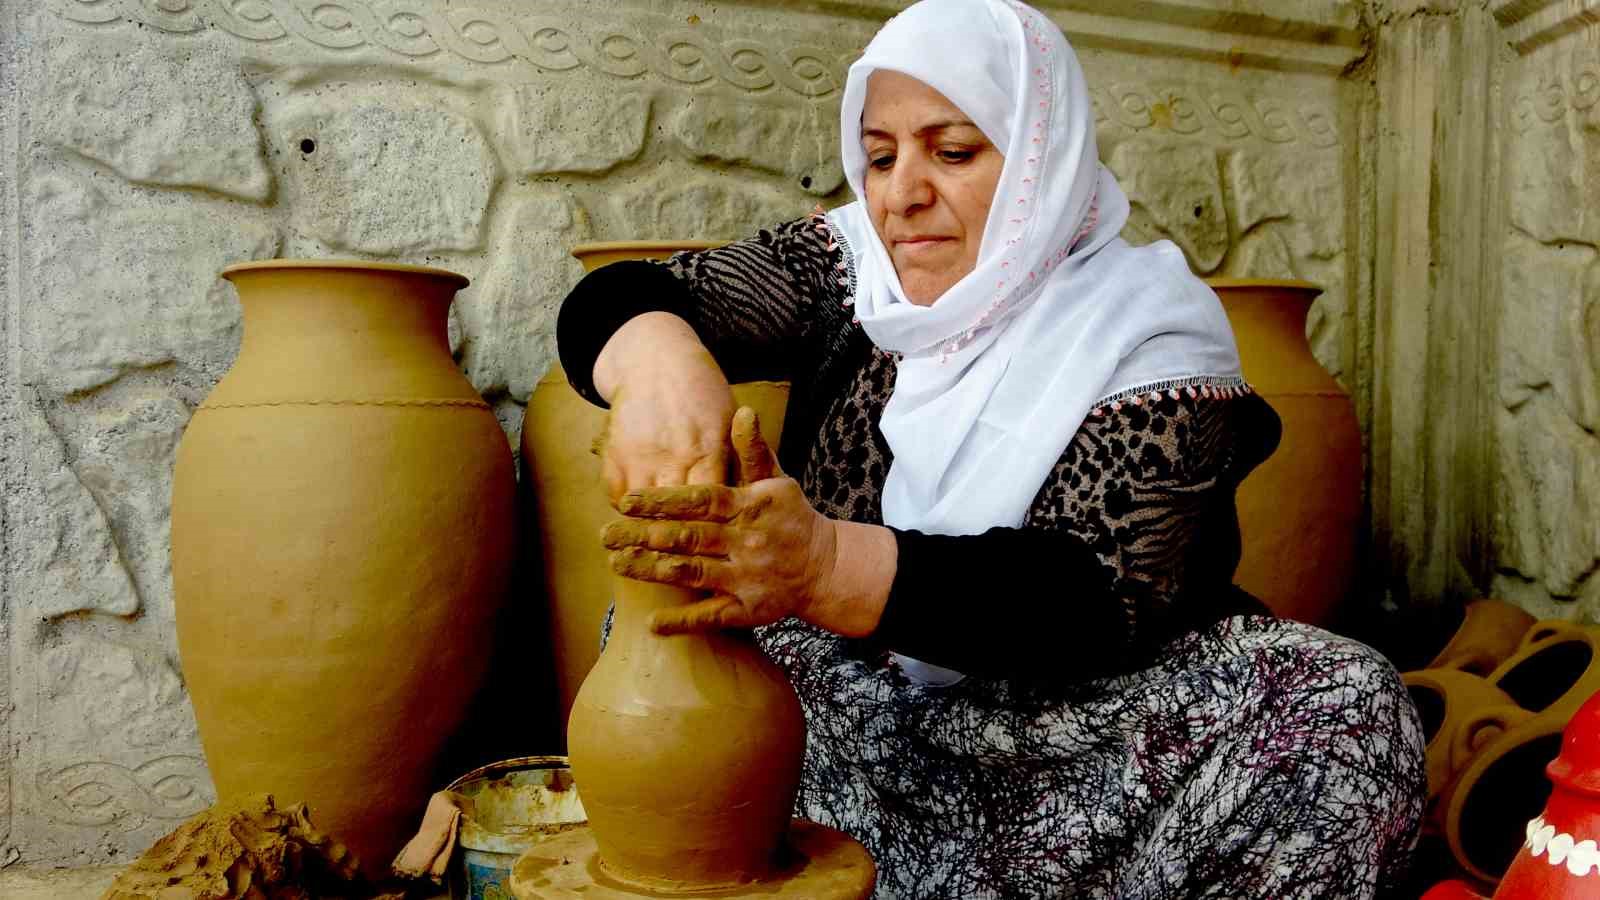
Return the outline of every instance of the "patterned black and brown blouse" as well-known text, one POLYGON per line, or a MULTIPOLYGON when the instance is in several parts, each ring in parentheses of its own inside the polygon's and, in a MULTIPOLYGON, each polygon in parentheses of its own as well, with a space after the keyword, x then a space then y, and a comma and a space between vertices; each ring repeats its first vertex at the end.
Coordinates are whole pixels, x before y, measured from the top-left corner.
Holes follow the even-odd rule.
MULTIPOLYGON (((1078 429, 1019 527, 957 537, 897 531, 897 570, 878 631, 852 641, 791 619, 760 631, 760 642, 792 678, 806 711, 809 738, 797 814, 844 829, 865 843, 879 865, 877 897, 1366 897, 1399 878, 1415 838, 1423 796, 1422 742, 1413 707, 1392 666, 1369 647, 1276 618, 1231 583, 1240 552, 1235 487, 1277 445, 1278 419, 1259 397, 1228 384, 1112 397, 1078 429), (890 650, 970 675, 952 686, 927 685, 900 671, 890 650)), ((630 317, 649 311, 671 311, 689 322, 731 380, 788 379, 792 393, 778 455, 818 511, 835 518, 881 525, 880 494, 893 456, 877 423, 893 389, 897 358, 876 348, 852 319, 848 264, 817 217, 807 217, 717 250, 677 255, 665 263, 618 263, 586 276, 563 305, 557 334, 563 363, 579 392, 599 404, 588 374, 605 341, 630 317)))

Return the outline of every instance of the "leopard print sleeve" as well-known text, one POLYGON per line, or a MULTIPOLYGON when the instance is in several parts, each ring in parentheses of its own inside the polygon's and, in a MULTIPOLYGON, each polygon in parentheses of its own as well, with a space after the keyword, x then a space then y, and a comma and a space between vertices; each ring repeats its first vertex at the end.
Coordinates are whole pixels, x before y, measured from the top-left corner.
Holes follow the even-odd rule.
MULTIPOLYGON (((1208 388, 1190 396, 1187 390, 1149 393, 1101 408, 1084 423, 1041 488, 1023 526, 1063 531, 1078 538, 1095 555, 1126 622, 1126 644, 1167 631, 1161 621, 1171 616, 1184 593, 1200 586, 1186 583, 1201 570, 1229 581, 1238 557, 1234 488, 1254 461, 1238 452, 1242 408, 1260 401, 1235 388, 1214 393, 1208 388), (1213 558, 1218 554, 1232 554, 1231 561, 1213 558)), ((1229 583, 1204 586, 1224 590, 1229 583)))

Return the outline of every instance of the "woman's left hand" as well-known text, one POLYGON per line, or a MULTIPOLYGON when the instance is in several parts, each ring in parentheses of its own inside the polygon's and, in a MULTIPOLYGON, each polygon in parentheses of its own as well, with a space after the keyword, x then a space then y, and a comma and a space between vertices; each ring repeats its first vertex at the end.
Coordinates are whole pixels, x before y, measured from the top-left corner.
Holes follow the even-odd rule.
POLYGON ((732 421, 732 441, 739 468, 739 486, 699 485, 645 489, 624 494, 617 505, 626 518, 609 523, 602 534, 613 571, 629 578, 714 592, 707 599, 655 612, 650 624, 660 634, 766 625, 791 615, 805 618, 822 595, 837 552, 834 523, 812 509, 795 480, 784 475, 760 433, 755 411, 742 407, 732 421))

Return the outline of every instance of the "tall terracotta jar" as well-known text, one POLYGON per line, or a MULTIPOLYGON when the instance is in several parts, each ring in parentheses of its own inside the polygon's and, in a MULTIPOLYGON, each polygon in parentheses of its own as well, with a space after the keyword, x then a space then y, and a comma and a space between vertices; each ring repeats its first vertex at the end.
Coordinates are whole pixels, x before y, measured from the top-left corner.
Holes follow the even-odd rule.
POLYGON ((514 474, 509 447, 493 413, 453 365, 446 337, 447 307, 467 279, 447 271, 389 264, 277 260, 232 266, 223 275, 236 285, 244 312, 244 339, 235 364, 196 412, 180 444, 173 491, 172 558, 180 652, 210 770, 224 800, 268 791, 284 803, 305 801, 316 823, 355 850, 368 874, 382 874, 417 822, 435 780, 435 760, 480 683, 494 614, 506 590, 515 545, 514 474))
POLYGON ((1265 280, 1211 279, 1235 332, 1246 378, 1282 419, 1282 437, 1277 451, 1241 483, 1237 501, 1244 548, 1235 580, 1281 616, 1314 624, 1328 624, 1353 584, 1357 535, 1361 518, 1362 451, 1360 434, 1352 400, 1312 355, 1305 333, 1307 312, 1321 289, 1305 282, 1265 280))
MULTIPOLYGON (((558 731, 562 730, 581 684, 599 655, 598 633, 612 593, 605 563, 606 552, 596 537, 605 523, 616 516, 606 500, 602 484, 598 442, 603 434, 607 413, 587 402, 572 389, 560 364, 553 363, 530 398, 523 423, 521 463, 527 501, 524 506, 525 557, 541 564, 542 577, 534 580, 544 593, 533 601, 546 605, 559 690, 558 731)), ((679 251, 718 247, 716 242, 690 241, 668 242, 629 241, 578 245, 572 252, 587 271, 624 259, 659 259, 679 251)), ((733 386, 736 402, 757 409, 766 439, 776 448, 784 419, 788 385, 774 382, 752 382, 733 386)))

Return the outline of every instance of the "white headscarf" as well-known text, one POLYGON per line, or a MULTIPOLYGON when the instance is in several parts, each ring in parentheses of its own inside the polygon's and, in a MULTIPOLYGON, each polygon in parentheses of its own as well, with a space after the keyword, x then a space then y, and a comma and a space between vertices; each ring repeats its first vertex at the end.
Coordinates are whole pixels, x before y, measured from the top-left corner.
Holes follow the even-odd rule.
MULTIPOLYGON (((1098 158, 1092 109, 1080 64, 1061 31, 1040 12, 1013 0, 922 0, 887 22, 849 71, 841 113, 842 159, 856 201, 827 214, 854 267, 856 314, 878 347, 904 355, 880 425, 894 456, 883 491, 883 521, 896 528, 942 534, 976 534, 995 526, 1020 526, 1040 487, 1081 425, 1095 408, 1161 390, 1238 391, 1243 385, 1233 334, 1216 295, 1191 273, 1180 250, 1168 241, 1134 249, 1118 237, 1130 212, 1127 198, 1098 158), (928 307, 910 303, 865 208, 866 157, 860 140, 868 77, 879 69, 903 73, 930 85, 966 113, 1005 157, 975 268, 928 307)), ((928 680, 948 683, 961 675, 901 657, 906 669, 928 680)))

